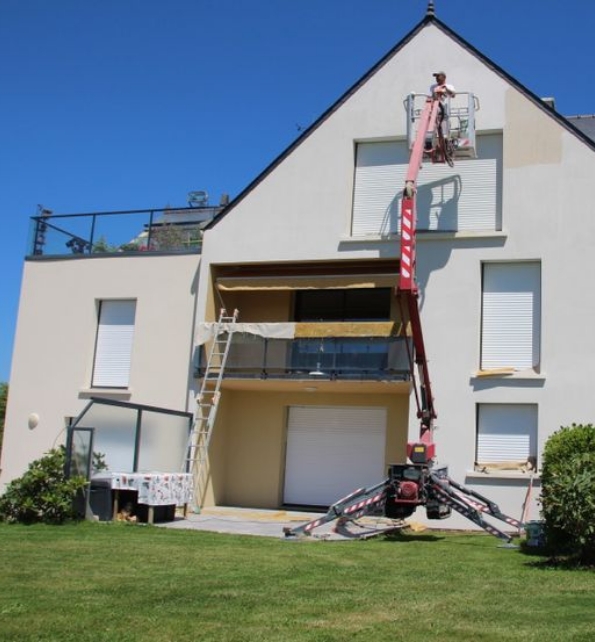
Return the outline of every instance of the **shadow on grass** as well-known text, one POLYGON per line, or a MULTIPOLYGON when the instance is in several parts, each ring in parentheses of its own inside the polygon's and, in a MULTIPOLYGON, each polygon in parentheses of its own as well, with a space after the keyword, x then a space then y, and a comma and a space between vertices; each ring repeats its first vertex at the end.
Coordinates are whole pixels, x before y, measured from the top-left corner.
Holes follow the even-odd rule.
POLYGON ((442 541, 446 537, 426 532, 422 533, 417 533, 398 531, 395 532, 389 533, 383 536, 383 541, 402 542, 431 542, 442 541))
POLYGON ((538 559, 525 562, 525 565, 529 567, 544 570, 565 570, 586 571, 591 572, 595 571, 595 565, 581 563, 577 558, 563 558, 547 557, 548 556, 538 559))
POLYGON ((581 560, 578 556, 568 555, 556 555, 543 546, 528 546, 522 543, 521 548, 521 553, 529 559, 525 563, 526 566, 544 570, 570 570, 595 571, 595 563, 590 561, 581 560))

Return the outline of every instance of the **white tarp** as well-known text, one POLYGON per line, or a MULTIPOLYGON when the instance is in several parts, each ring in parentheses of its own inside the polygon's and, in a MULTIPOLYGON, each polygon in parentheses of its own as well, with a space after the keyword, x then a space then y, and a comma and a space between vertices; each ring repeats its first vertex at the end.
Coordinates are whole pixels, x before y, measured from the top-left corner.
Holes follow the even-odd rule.
MULTIPOLYGON (((295 330, 296 324, 292 322, 279 322, 277 323, 244 323, 222 324, 222 332, 228 332, 233 328, 233 332, 245 333, 269 338, 280 339, 291 339, 295 338, 295 330)), ((195 345, 203 345, 213 339, 215 334, 215 330, 218 324, 217 322, 204 322, 198 324, 195 335, 195 345)))

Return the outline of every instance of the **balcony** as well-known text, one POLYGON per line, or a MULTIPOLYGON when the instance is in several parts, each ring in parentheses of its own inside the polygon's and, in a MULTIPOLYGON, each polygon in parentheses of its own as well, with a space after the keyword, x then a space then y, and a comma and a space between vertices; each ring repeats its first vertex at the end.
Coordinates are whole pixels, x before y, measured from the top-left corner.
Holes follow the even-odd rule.
MULTIPOLYGON (((410 338, 397 336, 383 337, 337 337, 325 338, 273 339, 245 333, 234 333, 224 374, 224 378, 305 380, 328 380, 409 381, 410 375, 408 352, 412 348, 410 338)), ((197 347, 194 373, 196 377, 204 377, 208 356, 205 345, 197 347)))
POLYGON ((27 258, 58 257, 71 257, 78 258, 108 255, 116 256, 143 253, 200 253, 202 246, 202 231, 222 208, 209 206, 187 208, 120 211, 98 213, 55 215, 44 209, 39 215, 31 218, 29 246, 27 252, 27 258))

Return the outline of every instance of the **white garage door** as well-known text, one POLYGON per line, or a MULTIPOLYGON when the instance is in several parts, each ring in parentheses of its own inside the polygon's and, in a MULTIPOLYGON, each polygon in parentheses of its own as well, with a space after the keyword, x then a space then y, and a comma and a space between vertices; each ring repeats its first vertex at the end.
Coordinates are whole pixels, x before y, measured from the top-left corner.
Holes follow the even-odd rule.
POLYGON ((284 497, 285 504, 321 506, 328 506, 357 488, 378 483, 385 477, 385 446, 386 408, 294 406, 289 408, 284 497))

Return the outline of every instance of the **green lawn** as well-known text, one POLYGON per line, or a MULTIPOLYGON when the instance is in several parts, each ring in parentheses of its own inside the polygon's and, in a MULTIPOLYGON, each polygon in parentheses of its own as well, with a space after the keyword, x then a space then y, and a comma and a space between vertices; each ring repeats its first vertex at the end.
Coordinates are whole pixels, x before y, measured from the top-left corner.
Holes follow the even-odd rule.
POLYGON ((540 559, 498 547, 498 541, 486 535, 430 533, 357 542, 294 541, 172 530, 146 526, 86 523, 64 527, 0 525, 0 641, 34 641, 113 642, 126 641, 334 641, 455 641, 592 642, 595 638, 595 572, 555 569, 540 564, 540 559))

